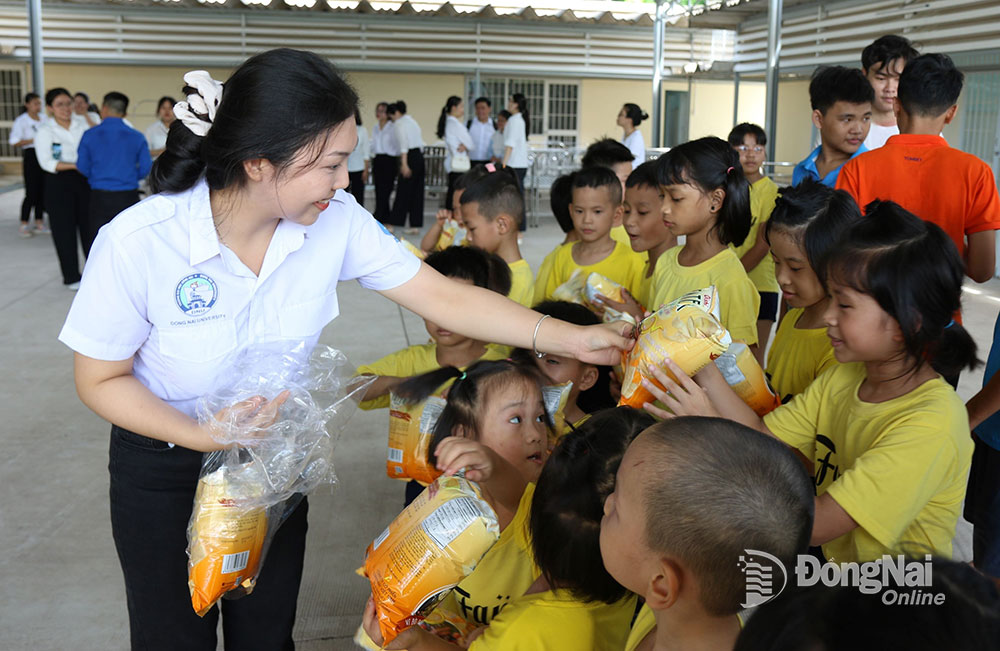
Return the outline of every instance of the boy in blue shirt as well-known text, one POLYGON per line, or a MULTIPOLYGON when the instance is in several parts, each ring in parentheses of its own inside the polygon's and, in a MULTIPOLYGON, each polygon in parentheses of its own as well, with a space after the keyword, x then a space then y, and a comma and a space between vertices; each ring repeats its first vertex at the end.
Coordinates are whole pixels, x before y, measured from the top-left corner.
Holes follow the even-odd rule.
POLYGON ((974 525, 973 540, 974 567, 990 577, 1000 577, 1000 412, 1000 355, 1000 318, 998 318, 994 332, 993 342, 986 365, 982 390, 967 403, 972 436, 975 444, 963 516, 974 525))
POLYGON ((844 163, 867 150, 863 144, 869 132, 874 98, 874 91, 862 71, 838 66, 828 66, 817 69, 812 78, 809 89, 811 105, 813 110, 812 119, 821 136, 821 144, 794 168, 792 185, 797 185, 805 178, 810 178, 830 187, 835 187, 839 172, 844 163))

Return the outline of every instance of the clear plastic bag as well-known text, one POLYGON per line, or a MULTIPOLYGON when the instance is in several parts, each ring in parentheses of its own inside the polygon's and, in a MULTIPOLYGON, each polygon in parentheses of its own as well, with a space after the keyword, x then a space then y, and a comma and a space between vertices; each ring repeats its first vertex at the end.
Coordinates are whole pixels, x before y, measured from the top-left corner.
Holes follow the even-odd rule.
POLYGON ((211 423, 211 437, 228 448, 205 454, 188 532, 189 583, 194 611, 203 616, 223 594, 232 599, 250 592, 275 532, 304 496, 322 484, 334 483, 333 448, 337 439, 372 379, 358 381, 344 353, 322 345, 310 350, 304 342, 262 345, 244 351, 217 384, 221 388, 199 400, 197 411, 199 422, 211 423), (270 402, 287 390, 288 395, 273 419, 253 420, 253 407, 262 397, 270 402), (247 409, 228 409, 240 403, 248 405, 247 409))

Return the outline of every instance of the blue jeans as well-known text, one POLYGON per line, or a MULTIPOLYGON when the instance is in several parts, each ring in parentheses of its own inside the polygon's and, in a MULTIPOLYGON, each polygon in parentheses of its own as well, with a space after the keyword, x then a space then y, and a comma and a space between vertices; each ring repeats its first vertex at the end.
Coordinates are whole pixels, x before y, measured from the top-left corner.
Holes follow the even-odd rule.
POLYGON ((974 566, 982 572, 992 577, 1000 577, 1000 452, 984 442, 977 436, 973 435, 975 447, 970 474, 965 506, 965 518, 974 525, 973 538, 974 566))

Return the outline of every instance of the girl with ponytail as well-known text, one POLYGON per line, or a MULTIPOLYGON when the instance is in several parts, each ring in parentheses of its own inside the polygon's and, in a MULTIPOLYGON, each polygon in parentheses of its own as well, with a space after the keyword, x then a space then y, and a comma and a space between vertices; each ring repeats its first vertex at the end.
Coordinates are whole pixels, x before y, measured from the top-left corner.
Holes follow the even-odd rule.
MULTIPOLYGON (((517 176, 519 188, 524 194, 524 180, 528 166, 528 148, 527 137, 530 131, 530 119, 527 100, 523 94, 515 93, 511 97, 506 108, 511 114, 503 130, 504 152, 502 160, 503 166, 512 168, 517 176)), ((522 221, 520 230, 524 231, 526 222, 522 221)))
POLYGON ((441 111, 437 125, 436 135, 445 141, 446 152, 444 164, 448 182, 445 205, 445 209, 451 210, 453 203, 454 186, 459 176, 471 169, 469 153, 474 146, 472 139, 466 126, 462 121, 464 114, 464 102, 459 96, 450 96, 441 111))
POLYGON ((623 137, 621 141, 633 154, 632 169, 634 169, 646 161, 646 155, 644 139, 642 133, 638 128, 641 122, 647 119, 648 115, 635 103, 625 103, 619 113, 616 122, 623 130, 623 137))

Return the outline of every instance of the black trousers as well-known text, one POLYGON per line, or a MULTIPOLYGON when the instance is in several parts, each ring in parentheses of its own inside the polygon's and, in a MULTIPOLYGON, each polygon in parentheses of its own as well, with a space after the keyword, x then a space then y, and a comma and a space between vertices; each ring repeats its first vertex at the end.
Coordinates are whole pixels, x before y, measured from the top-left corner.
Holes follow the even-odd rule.
POLYGON ((410 228, 421 228, 423 224, 425 178, 425 165, 422 150, 418 148, 414 148, 405 153, 412 176, 408 178, 400 174, 398 178, 396 194, 390 217, 390 223, 395 226, 404 226, 408 216, 410 228))
POLYGON ((88 226, 87 239, 84 244, 84 250, 89 251, 96 237, 99 230, 121 212, 140 201, 138 189, 125 191, 107 191, 91 189, 88 213, 88 226))
POLYGON ((395 184, 399 166, 399 158, 383 154, 377 154, 373 161, 373 169, 376 203, 375 216, 377 220, 383 223, 390 223, 390 198, 395 184))
POLYGON ((64 284, 76 283, 81 279, 78 252, 78 237, 84 248, 84 254, 89 255, 89 241, 87 235, 89 228, 88 214, 90 189, 85 177, 75 170, 69 170, 47 175, 45 179, 45 206, 49 216, 53 242, 58 256, 64 284))
MULTIPOLYGON (((459 177, 461 177, 463 173, 457 172, 449 172, 447 178, 447 190, 444 208, 449 210, 453 210, 453 199, 455 190, 454 186, 459 177)), ((457 214, 452 217, 458 218, 457 214)))
POLYGON ((221 606, 226 651, 283 651, 295 649, 292 637, 305 545, 308 505, 304 498, 277 531, 266 556, 253 593, 236 600, 223 599, 201 619, 193 610, 188 584, 187 529, 203 458, 202 453, 180 447, 169 448, 165 443, 112 426, 109 460, 111 520, 114 540, 123 571, 133 650, 192 651, 215 651, 217 644, 217 625, 221 606))
MULTIPOLYGON (((525 199, 525 195, 524 180, 527 172, 527 168, 510 168, 515 172, 522 198, 525 199)), ((519 227, 520 232, 526 231, 526 224, 527 220, 525 215, 519 227)))
POLYGON ((357 203, 364 208, 365 184, 363 177, 363 171, 358 171, 356 172, 349 172, 350 185, 349 190, 356 199, 357 203))
POLYGON ((29 222, 31 212, 34 208, 35 220, 43 220, 44 202, 44 177, 45 173, 39 166, 34 148, 23 149, 23 163, 22 167, 25 190, 25 197, 21 205, 20 222, 25 223, 29 222))

